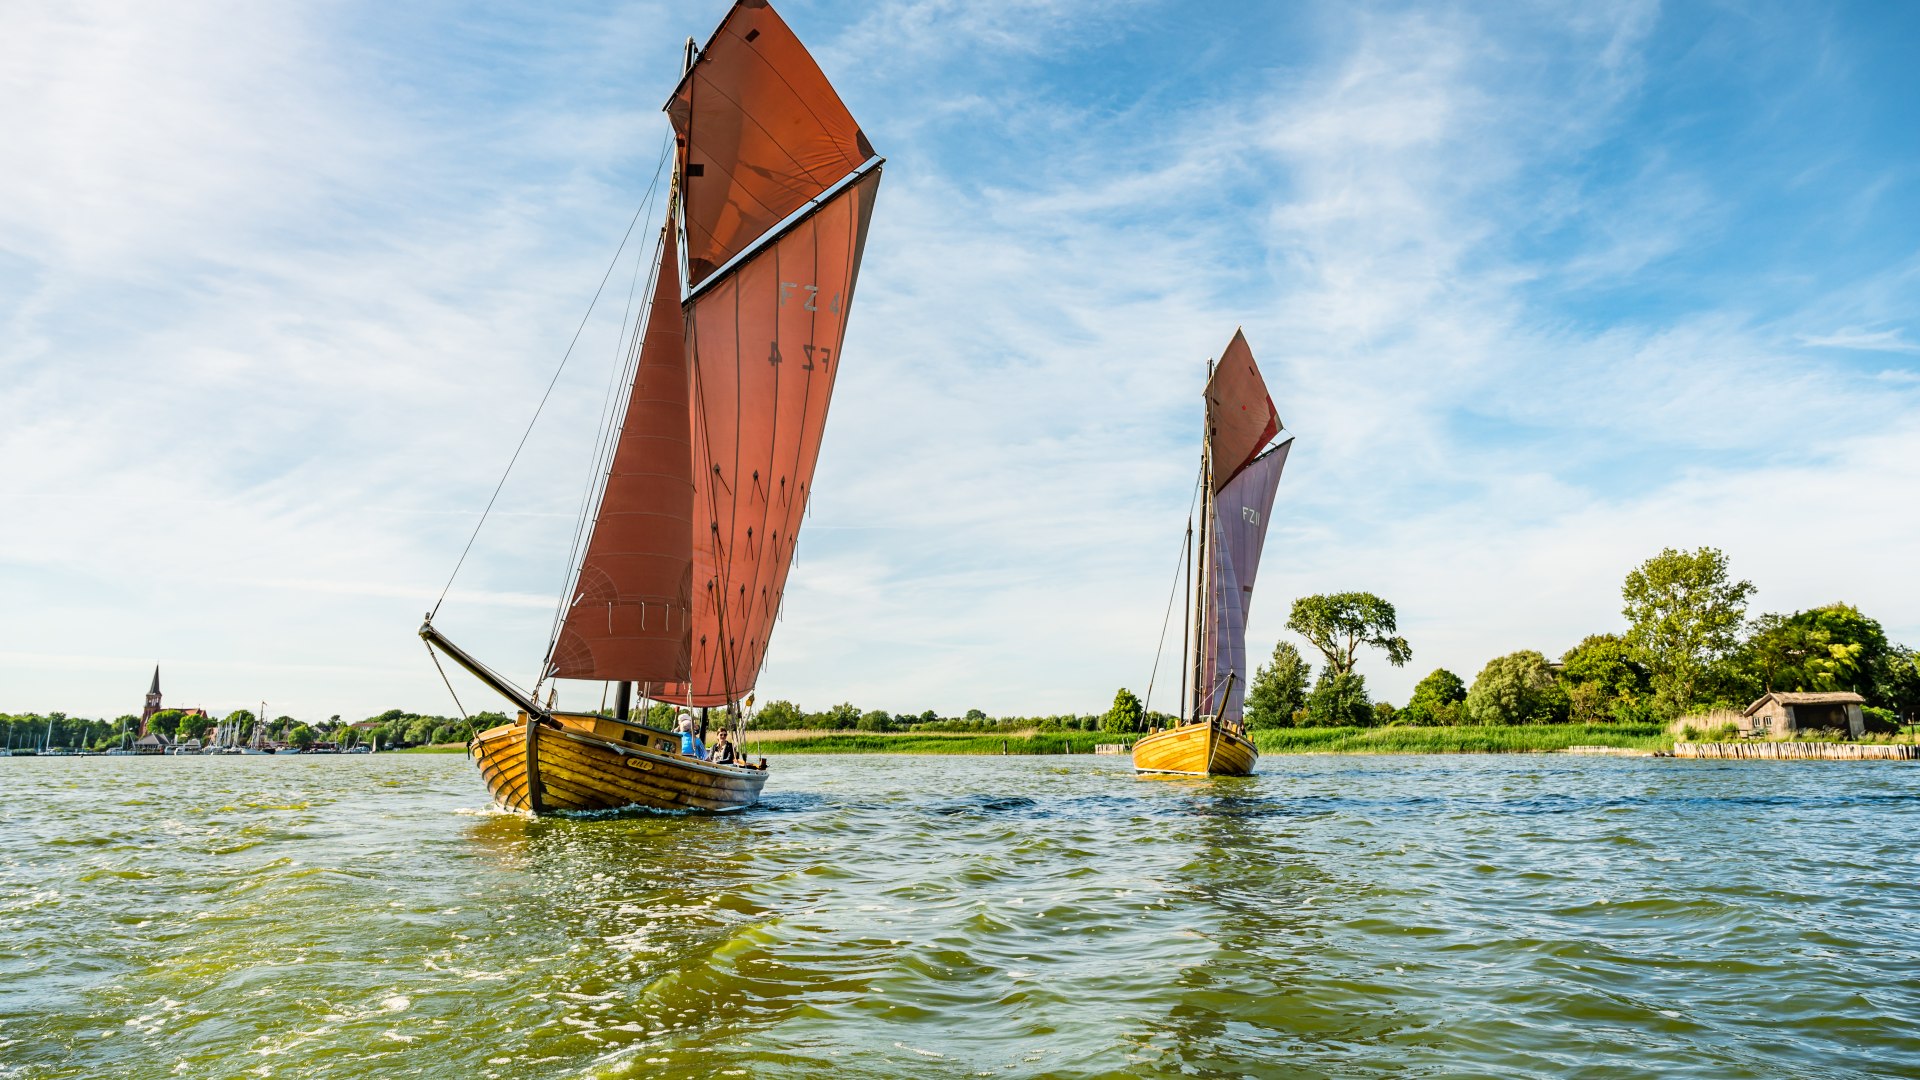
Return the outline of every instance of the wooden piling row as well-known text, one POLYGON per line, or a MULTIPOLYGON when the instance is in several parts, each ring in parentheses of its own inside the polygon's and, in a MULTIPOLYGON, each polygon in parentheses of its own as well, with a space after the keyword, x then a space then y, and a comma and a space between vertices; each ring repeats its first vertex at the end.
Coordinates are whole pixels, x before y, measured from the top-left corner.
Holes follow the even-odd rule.
POLYGON ((1920 745, 1902 744, 1761 741, 1716 743, 1676 742, 1673 753, 1676 758, 1727 760, 1920 760, 1920 745))

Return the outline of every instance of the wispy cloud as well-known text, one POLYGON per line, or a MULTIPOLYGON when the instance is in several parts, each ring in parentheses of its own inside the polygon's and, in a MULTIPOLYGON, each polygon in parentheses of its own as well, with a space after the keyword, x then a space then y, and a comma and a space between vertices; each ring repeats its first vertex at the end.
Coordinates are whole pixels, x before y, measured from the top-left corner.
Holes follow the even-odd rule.
POLYGON ((1796 338, 1799 343, 1809 347, 1910 354, 1920 354, 1920 344, 1907 340, 1904 329, 1896 328, 1873 331, 1849 328, 1823 335, 1802 334, 1796 338))

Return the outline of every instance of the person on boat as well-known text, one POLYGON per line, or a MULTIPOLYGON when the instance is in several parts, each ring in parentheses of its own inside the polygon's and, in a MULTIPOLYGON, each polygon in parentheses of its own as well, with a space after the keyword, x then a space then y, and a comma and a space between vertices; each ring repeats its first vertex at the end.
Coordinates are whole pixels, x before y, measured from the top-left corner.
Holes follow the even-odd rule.
POLYGON ((741 764, 743 760, 737 749, 730 739, 726 731, 722 730, 716 737, 716 741, 709 755, 709 760, 716 764, 735 765, 741 764))
POLYGON ((689 711, 681 711, 674 729, 681 735, 681 754, 703 760, 707 759, 706 749, 699 739, 697 722, 689 711))

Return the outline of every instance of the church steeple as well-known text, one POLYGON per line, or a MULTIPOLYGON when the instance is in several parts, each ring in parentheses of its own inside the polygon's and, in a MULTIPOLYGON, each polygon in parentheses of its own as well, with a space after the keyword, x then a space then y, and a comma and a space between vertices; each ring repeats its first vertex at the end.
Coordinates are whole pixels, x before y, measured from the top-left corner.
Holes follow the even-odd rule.
POLYGON ((140 718, 139 729, 139 736, 144 737, 147 733, 147 725, 150 718, 162 709, 162 698, 159 675, 159 669, 156 664, 150 688, 146 696, 144 708, 140 718))

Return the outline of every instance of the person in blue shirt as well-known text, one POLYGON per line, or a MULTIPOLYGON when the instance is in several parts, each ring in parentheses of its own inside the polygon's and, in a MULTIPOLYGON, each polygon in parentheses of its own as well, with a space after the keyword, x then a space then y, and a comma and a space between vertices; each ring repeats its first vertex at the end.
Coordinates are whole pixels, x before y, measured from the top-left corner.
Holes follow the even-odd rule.
POLYGON ((681 754, 702 760, 706 759, 705 747, 699 739, 697 723, 690 712, 684 710, 678 714, 676 729, 681 738, 681 754))

